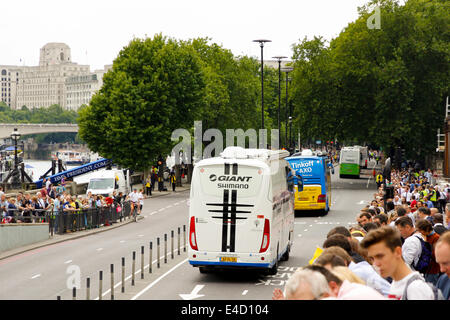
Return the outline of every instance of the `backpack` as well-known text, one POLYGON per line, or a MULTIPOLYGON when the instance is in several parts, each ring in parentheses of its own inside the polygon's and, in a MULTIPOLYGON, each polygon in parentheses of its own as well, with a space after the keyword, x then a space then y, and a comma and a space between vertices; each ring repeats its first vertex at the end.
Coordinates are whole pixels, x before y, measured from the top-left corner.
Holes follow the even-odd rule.
POLYGON ((444 300, 444 298, 441 291, 435 286, 432 283, 426 282, 425 281, 420 275, 416 274, 415 274, 408 280, 405 286, 405 288, 403 292, 401 300, 408 300, 407 294, 407 290, 409 286, 413 281, 417 280, 421 280, 425 282, 432 290, 434 295, 434 300, 444 300))
POLYGON ((421 254, 418 261, 416 265, 412 265, 415 270, 423 274, 426 274, 430 266, 430 264, 432 256, 432 248, 430 244, 422 239, 421 237, 417 236, 416 237, 420 240, 421 246, 421 254))

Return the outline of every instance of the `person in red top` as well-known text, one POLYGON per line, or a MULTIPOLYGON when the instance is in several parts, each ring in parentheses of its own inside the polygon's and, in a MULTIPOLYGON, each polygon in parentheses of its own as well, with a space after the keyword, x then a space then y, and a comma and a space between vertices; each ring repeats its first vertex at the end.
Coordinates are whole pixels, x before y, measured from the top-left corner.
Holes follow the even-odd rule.
POLYGON ((105 198, 105 203, 108 204, 106 205, 110 207, 114 201, 115 200, 111 197, 109 196, 105 198))
POLYGON ((432 247, 432 255, 429 268, 425 277, 426 281, 432 283, 433 283, 435 286, 440 275, 440 268, 438 263, 436 262, 435 249, 436 242, 438 241, 440 236, 434 231, 432 223, 425 219, 421 219, 416 222, 416 228, 423 236, 426 240, 432 247))
POLYGON ((412 196, 411 197, 412 200, 410 204, 411 212, 413 212, 414 213, 417 209, 417 202, 414 195, 412 196))

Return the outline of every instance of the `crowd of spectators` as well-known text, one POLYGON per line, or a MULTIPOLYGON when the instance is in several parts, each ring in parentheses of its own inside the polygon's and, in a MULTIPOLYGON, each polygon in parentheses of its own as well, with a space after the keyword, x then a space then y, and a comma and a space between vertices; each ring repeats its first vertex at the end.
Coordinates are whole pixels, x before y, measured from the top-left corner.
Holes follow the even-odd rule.
POLYGON ((11 223, 26 223, 43 222, 48 215, 56 216, 61 213, 65 213, 78 212, 82 209, 90 209, 113 206, 120 207, 124 201, 130 201, 138 210, 138 214, 140 214, 145 196, 141 188, 138 192, 135 188, 128 196, 121 193, 113 192, 113 194, 107 196, 99 195, 92 195, 90 192, 84 196, 80 195, 76 196, 69 193, 65 186, 64 182, 56 186, 52 185, 49 180, 43 182, 46 185, 34 194, 20 192, 13 196, 7 196, 0 186, 0 212, 2 224, 11 223))
POLYGON ((298 269, 286 283, 284 290, 274 289, 273 300, 294 299, 382 300, 386 299, 403 300, 448 300, 450 296, 450 209, 449 196, 450 186, 441 187, 434 183, 431 170, 418 172, 404 169, 391 172, 391 181, 383 181, 374 195, 373 201, 362 209, 356 217, 356 223, 348 227, 339 226, 330 230, 322 246, 323 250, 318 257, 310 261, 310 265, 298 269))

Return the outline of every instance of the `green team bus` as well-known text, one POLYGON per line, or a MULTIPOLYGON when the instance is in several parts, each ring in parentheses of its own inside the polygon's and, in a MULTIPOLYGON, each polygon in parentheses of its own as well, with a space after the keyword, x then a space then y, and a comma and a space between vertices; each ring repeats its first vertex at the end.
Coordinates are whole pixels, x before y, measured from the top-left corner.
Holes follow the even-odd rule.
POLYGON ((340 155, 340 159, 339 164, 340 162, 339 174, 340 178, 346 177, 353 178, 359 178, 360 174, 360 167, 361 153, 359 148, 355 147, 345 147, 341 149, 340 155))

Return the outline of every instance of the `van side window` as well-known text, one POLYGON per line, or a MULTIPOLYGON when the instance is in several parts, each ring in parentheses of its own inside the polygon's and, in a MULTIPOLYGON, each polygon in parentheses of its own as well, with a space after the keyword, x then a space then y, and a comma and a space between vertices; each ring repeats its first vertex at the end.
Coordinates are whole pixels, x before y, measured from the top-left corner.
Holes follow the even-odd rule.
POLYGON ((285 167, 288 190, 291 192, 294 192, 294 174, 293 176, 292 172, 288 166, 285 167))

